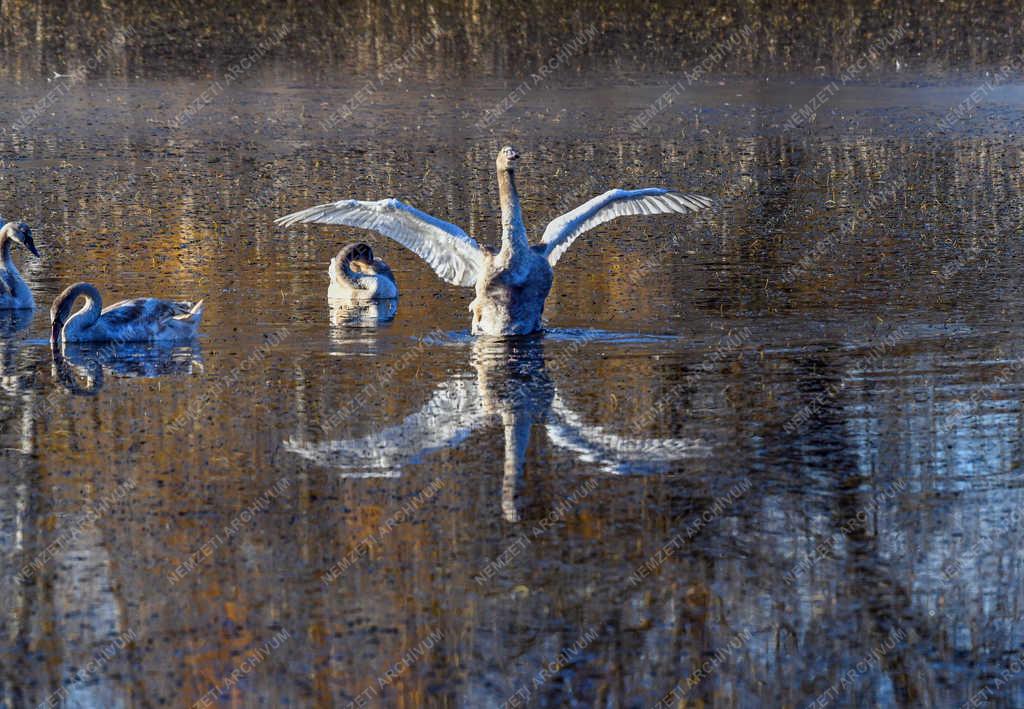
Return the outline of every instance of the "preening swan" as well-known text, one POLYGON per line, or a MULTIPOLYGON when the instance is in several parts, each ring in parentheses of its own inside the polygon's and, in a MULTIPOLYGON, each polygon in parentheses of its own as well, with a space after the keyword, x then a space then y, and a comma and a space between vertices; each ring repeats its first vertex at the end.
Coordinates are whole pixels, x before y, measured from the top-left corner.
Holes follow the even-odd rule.
POLYGON ((365 301, 397 298, 399 294, 396 281, 391 270, 383 260, 375 257, 370 246, 363 243, 355 243, 344 248, 331 260, 328 272, 330 282, 328 298, 365 301))
POLYGON ((471 305, 473 333, 498 336, 527 334, 541 329, 544 303, 551 287, 553 266, 574 241, 583 233, 614 218, 627 215, 695 212, 712 204, 710 199, 698 195, 678 193, 659 187, 631 190, 610 190, 552 221, 545 230, 540 243, 532 246, 528 242, 514 179, 515 165, 520 155, 510 146, 499 150, 496 162, 501 212, 501 249, 497 251, 480 245, 460 228, 431 216, 395 199, 375 201, 345 200, 313 207, 280 218, 275 222, 286 227, 296 223, 340 224, 374 230, 404 245, 425 260, 444 281, 464 287, 475 287, 476 297, 471 305))
POLYGON ((51 308, 51 343, 78 342, 135 342, 189 340, 195 336, 203 314, 203 302, 171 301, 152 298, 141 298, 121 301, 101 310, 102 302, 99 291, 89 283, 76 283, 59 295, 51 308), (73 314, 72 309, 78 297, 85 297, 85 306, 73 314))
POLYGON ((29 310, 34 308, 34 300, 31 290, 21 276, 12 259, 11 250, 14 243, 23 246, 35 256, 40 257, 34 244, 30 229, 26 223, 5 223, 0 218, 0 253, 2 257, 0 264, 0 310, 29 310))

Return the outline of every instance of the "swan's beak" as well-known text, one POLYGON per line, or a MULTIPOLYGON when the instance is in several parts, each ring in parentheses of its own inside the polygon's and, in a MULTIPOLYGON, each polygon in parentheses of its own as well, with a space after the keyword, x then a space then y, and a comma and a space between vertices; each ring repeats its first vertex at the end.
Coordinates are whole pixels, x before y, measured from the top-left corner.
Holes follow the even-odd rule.
POLYGON ((39 257, 39 253, 34 244, 31 230, 28 225, 23 222, 18 224, 16 231, 16 241, 17 241, 28 249, 34 256, 39 257))

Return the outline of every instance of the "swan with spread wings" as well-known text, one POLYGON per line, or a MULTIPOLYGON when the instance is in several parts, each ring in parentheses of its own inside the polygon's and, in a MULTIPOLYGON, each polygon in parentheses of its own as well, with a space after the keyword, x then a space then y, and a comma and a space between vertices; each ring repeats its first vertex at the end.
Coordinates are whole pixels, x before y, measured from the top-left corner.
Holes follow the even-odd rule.
POLYGON ((552 282, 552 268, 575 240, 583 233, 618 216, 695 212, 712 205, 711 200, 700 195, 679 193, 660 187, 632 190, 612 189, 552 221, 547 227, 539 244, 529 245, 513 175, 520 154, 507 145, 499 151, 496 162, 501 212, 501 249, 496 251, 480 244, 461 229, 394 199, 375 201, 345 200, 313 207, 279 218, 276 223, 285 226, 300 223, 338 224, 373 230, 398 242, 424 259, 443 280, 454 285, 475 288, 476 297, 470 306, 473 334, 500 336, 528 334, 542 329, 542 313, 552 282))

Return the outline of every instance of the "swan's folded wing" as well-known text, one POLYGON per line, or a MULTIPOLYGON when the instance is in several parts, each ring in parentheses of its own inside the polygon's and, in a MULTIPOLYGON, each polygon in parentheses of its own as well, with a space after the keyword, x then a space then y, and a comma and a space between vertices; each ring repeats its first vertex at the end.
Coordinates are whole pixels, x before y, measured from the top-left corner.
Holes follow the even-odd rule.
POLYGON ((468 287, 475 285, 483 264, 483 254, 477 242, 458 227, 420 211, 395 199, 376 201, 343 200, 333 203, 316 206, 276 219, 277 224, 287 226, 297 223, 337 224, 373 230, 398 242, 425 260, 442 279, 451 284, 468 287))
POLYGON ((103 309, 101 318, 111 326, 120 326, 144 323, 154 323, 189 315, 191 310, 195 307, 191 302, 181 301, 172 301, 153 298, 139 298, 117 302, 103 309))
POLYGON ((483 416, 479 393, 475 383, 467 380, 451 380, 438 386, 431 398, 419 411, 407 417, 400 423, 363 437, 314 443, 291 439, 286 442, 285 449, 317 464, 335 468, 343 477, 398 477, 403 466, 420 462, 428 455, 436 451, 456 446, 468 437, 479 424, 483 416))
POLYGON ((698 439, 638 439, 622 437, 605 431, 600 427, 587 424, 556 395, 546 425, 548 436, 555 445, 573 451, 581 461, 596 463, 607 473, 619 475, 660 473, 670 469, 670 463, 686 458, 703 457, 709 454, 709 447, 698 439))
POLYGON ((552 267, 579 235, 597 226, 620 216, 695 212, 712 205, 711 199, 699 195, 677 193, 664 188, 655 187, 635 190, 614 189, 592 199, 575 209, 553 220, 545 229, 541 242, 546 247, 545 256, 552 267))

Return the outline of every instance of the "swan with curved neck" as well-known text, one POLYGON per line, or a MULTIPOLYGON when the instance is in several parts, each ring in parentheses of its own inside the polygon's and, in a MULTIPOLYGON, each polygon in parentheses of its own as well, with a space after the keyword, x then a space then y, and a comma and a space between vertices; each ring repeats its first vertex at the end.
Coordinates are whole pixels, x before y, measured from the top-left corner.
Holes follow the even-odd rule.
POLYGON ((371 247, 364 243, 356 243, 345 247, 331 260, 328 272, 330 283, 327 298, 357 301, 381 300, 397 298, 399 294, 397 284, 392 271, 382 259, 375 258, 371 247))
POLYGON ((98 290, 91 284, 80 282, 69 287, 55 300, 51 309, 51 343, 80 342, 135 342, 189 340, 196 335, 203 312, 203 302, 173 301, 150 298, 141 298, 121 301, 102 309, 102 299, 98 290), (74 304, 80 297, 85 299, 84 306, 72 314, 74 304))
POLYGON ((374 230, 409 248, 426 261, 443 280, 456 285, 475 288, 476 296, 471 305, 473 334, 500 336, 528 334, 542 329, 543 308, 552 283, 552 268, 567 249, 584 232, 619 216, 695 212, 712 205, 711 200, 700 195, 684 194, 659 187, 630 190, 612 189, 552 221, 545 230, 540 242, 530 246, 524 225, 514 175, 519 154, 507 145, 498 152, 496 163, 501 213, 501 247, 498 251, 480 245, 460 228, 393 199, 375 201, 343 200, 306 209, 278 219, 276 223, 286 226, 298 223, 338 224, 374 230))
POLYGON ((11 250, 15 244, 22 246, 38 258, 39 254, 34 244, 30 228, 24 223, 5 223, 0 219, 0 310, 26 310, 34 308, 34 300, 31 290, 20 274, 12 258, 11 250))

